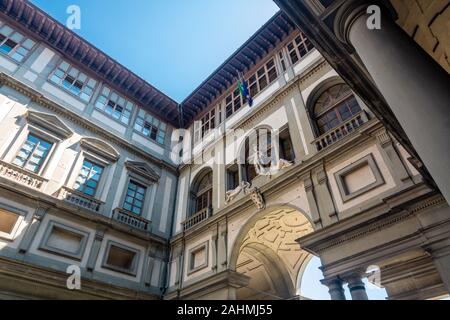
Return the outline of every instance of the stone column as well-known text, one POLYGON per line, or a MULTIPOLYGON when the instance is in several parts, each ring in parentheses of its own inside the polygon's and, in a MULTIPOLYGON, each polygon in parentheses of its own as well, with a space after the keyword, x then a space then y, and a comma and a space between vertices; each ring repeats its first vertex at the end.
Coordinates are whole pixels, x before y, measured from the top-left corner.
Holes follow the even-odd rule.
POLYGON ((367 26, 369 16, 366 12, 368 6, 379 2, 372 0, 349 0, 340 8, 335 21, 335 32, 340 39, 353 47, 367 69, 372 78, 389 105, 419 155, 446 199, 450 203, 450 162, 445 160, 450 158, 450 149, 448 141, 450 134, 450 92, 448 85, 450 78, 448 74, 408 35, 398 26, 388 14, 388 10, 381 6, 381 29, 370 30, 367 26))
POLYGON ((394 141, 393 140, 385 128, 384 128, 374 133, 381 147, 381 153, 387 165, 388 165, 397 185, 399 185, 410 179, 410 176, 397 151, 394 145, 394 141))
POLYGON ((323 227, 338 222, 338 218, 332 195, 330 190, 329 185, 327 174, 325 168, 323 164, 315 170, 315 175, 312 177, 315 179, 314 184, 314 190, 322 224, 323 227))
POLYGON ((345 294, 344 292, 343 283, 340 279, 336 278, 333 278, 329 279, 325 279, 321 280, 322 284, 328 287, 331 300, 346 300, 345 294))
POLYGON ((38 207, 34 213, 30 223, 27 228, 24 232, 25 234, 20 244, 18 249, 21 254, 25 254, 29 249, 34 238, 35 237, 38 230, 41 222, 48 210, 48 208, 40 207, 38 207))
POLYGON ((351 276, 348 280, 348 285, 352 299, 353 300, 368 300, 368 298, 365 287, 364 283, 362 281, 360 276, 356 275, 355 276, 351 276))
POLYGON ((323 227, 322 222, 317 205, 315 196, 314 191, 314 185, 313 181, 311 177, 311 173, 307 173, 309 174, 304 178, 304 188, 306 193, 307 199, 310 209, 313 220, 314 225, 314 229, 321 228, 323 227))
POLYGON ((86 267, 87 270, 91 272, 95 269, 95 265, 100 251, 101 246, 106 229, 102 227, 99 227, 96 232, 95 235, 94 241, 91 248, 86 267))
POLYGON ((431 255, 432 259, 435 266, 448 293, 450 293, 450 240, 446 240, 446 245, 439 244, 434 248, 428 251, 432 254, 431 255))

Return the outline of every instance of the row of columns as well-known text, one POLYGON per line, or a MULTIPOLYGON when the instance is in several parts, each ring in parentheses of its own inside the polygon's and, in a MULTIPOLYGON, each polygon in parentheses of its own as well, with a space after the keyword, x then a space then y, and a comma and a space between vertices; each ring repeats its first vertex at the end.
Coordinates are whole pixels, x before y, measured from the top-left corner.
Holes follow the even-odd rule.
POLYGON ((355 274, 342 279, 339 277, 335 277, 327 279, 321 280, 322 284, 328 287, 330 296, 332 300, 346 300, 345 291, 343 285, 347 283, 350 293, 352 300, 368 300, 368 296, 366 292, 365 286, 360 275, 355 274))

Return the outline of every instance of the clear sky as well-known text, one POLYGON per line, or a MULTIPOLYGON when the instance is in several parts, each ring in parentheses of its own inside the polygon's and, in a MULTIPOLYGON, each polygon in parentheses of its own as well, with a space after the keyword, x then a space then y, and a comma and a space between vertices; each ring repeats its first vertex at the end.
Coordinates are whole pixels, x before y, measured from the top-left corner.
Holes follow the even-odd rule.
POLYGON ((65 11, 69 5, 78 5, 81 10, 81 29, 74 31, 178 102, 182 101, 190 93, 272 16, 277 12, 278 8, 272 0, 103 0, 32 0, 32 2, 65 25, 68 15, 65 11))

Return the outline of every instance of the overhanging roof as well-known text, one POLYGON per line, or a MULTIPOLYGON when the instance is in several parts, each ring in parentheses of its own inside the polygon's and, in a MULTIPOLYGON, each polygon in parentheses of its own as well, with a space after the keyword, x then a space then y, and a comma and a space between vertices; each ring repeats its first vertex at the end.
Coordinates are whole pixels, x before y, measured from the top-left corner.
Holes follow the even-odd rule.
POLYGON ((201 112, 217 98, 230 88, 235 82, 238 76, 238 72, 245 72, 267 56, 267 54, 288 36, 294 30, 295 26, 287 16, 281 11, 277 13, 266 23, 250 38, 239 48, 203 82, 182 102, 183 120, 187 123, 191 122, 197 114, 201 112))
POLYGON ((0 0, 0 13, 9 17, 8 22, 26 29, 33 35, 60 53, 69 60, 83 66, 88 71, 125 96, 162 119, 177 127, 180 125, 180 119, 178 103, 164 94, 131 71, 48 15, 36 6, 25 0, 0 0))

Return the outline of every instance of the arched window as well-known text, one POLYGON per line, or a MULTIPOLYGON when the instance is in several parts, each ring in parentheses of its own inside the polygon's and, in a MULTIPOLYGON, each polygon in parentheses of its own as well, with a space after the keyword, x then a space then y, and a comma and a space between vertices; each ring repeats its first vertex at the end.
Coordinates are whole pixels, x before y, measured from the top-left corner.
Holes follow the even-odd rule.
POLYGON ((194 215, 205 210, 212 208, 212 190, 213 192, 212 183, 213 178, 212 173, 210 169, 204 173, 200 176, 198 181, 194 184, 193 195, 193 202, 194 206, 193 207, 192 214, 194 215))
POLYGON ((350 119, 361 111, 360 107, 350 88, 345 84, 337 84, 324 91, 316 101, 314 108, 314 117, 318 132, 321 135, 336 127, 350 119))

